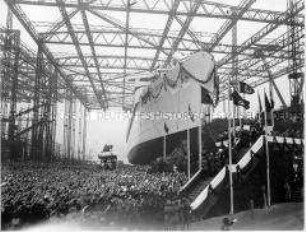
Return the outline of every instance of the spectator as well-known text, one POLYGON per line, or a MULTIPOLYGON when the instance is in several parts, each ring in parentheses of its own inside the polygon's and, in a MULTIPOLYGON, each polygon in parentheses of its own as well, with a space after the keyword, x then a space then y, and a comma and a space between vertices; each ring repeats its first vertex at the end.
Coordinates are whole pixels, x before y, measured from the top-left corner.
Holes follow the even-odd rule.
POLYGON ((68 164, 61 162, 45 164, 33 163, 29 162, 21 163, 16 162, 11 164, 3 165, 1 178, 2 184, 2 228, 6 229, 13 219, 18 221, 18 225, 44 220, 52 216, 63 216, 71 212, 75 212, 85 209, 83 213, 98 209, 108 215, 117 215, 118 219, 130 222, 140 218, 144 220, 143 213, 151 214, 150 220, 163 213, 163 206, 167 200, 171 200, 177 196, 177 192, 181 184, 186 182, 186 178, 185 174, 179 172, 167 173, 148 173, 149 166, 130 166, 118 167, 117 170, 101 170, 98 165, 88 164, 68 164), (123 214, 127 216, 122 218, 123 214))

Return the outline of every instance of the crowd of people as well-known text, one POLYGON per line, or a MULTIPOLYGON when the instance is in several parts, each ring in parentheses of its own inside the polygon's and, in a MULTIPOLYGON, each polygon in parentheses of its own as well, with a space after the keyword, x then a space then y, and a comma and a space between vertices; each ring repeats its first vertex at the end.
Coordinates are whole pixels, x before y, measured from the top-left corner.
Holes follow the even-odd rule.
POLYGON ((86 210, 96 210, 103 211, 107 217, 111 217, 112 221, 124 221, 134 223, 138 221, 144 222, 146 219, 151 222, 155 221, 159 223, 163 222, 163 217, 164 207, 167 201, 174 201, 178 199, 178 191, 181 186, 186 180, 186 176, 180 172, 164 173, 148 173, 149 166, 138 167, 131 166, 119 167, 114 170, 102 170, 98 165, 88 164, 67 164, 59 162, 46 164, 26 162, 24 163, 14 163, 3 165, 1 179, 2 196, 1 200, 2 222, 2 228, 9 228, 13 223, 20 225, 26 223, 32 223, 52 217, 61 217, 71 212, 86 210))
MULTIPOLYGON (((50 163, 24 162, 15 162, 2 164, 1 171, 1 187, 2 191, 1 200, 1 223, 3 229, 19 226, 28 223, 32 223, 54 217, 62 217, 72 212, 88 212, 95 210, 102 212, 112 221, 134 223, 158 223, 165 222, 164 226, 170 227, 176 224, 186 224, 190 217, 189 208, 190 204, 189 199, 178 195, 180 188, 187 180, 185 147, 181 146, 174 151, 165 160, 161 159, 149 166, 132 166, 124 165, 111 170, 100 169, 99 165, 80 163, 67 163, 60 161, 50 163)), ((228 162, 228 131, 224 130, 218 134, 219 145, 215 149, 205 151, 202 155, 202 168, 207 173, 207 177, 214 177, 228 162)), ((249 148, 263 132, 263 128, 255 123, 246 129, 235 130, 235 136, 232 136, 233 164, 239 160, 241 148, 249 148)), ((283 122, 275 125, 272 135, 300 138, 303 136, 303 128, 298 126, 289 127, 283 122)))

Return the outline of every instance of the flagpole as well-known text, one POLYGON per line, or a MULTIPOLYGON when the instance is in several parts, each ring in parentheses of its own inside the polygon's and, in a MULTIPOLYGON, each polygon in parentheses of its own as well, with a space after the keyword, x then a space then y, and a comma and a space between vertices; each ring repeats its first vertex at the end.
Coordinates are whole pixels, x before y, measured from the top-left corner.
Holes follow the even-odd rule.
POLYGON ((270 93, 271 104, 273 104, 273 106, 271 110, 270 108, 271 112, 271 121, 273 127, 274 125, 273 113, 274 103, 274 98, 273 89, 273 85, 272 80, 274 79, 270 79, 269 85, 269 89, 270 93))
POLYGON ((163 139, 163 158, 166 159, 166 134, 164 134, 163 139))
POLYGON ((199 170, 203 169, 202 168, 202 119, 201 114, 202 104, 200 104, 200 109, 199 120, 198 135, 198 144, 199 148, 198 146, 199 152, 199 170))
POLYGON ((233 122, 233 129, 232 127, 233 131, 233 137, 235 141, 236 135, 236 130, 235 132, 236 126, 236 121, 235 123, 236 113, 236 107, 234 103, 233 106, 233 120, 232 118, 233 122))
POLYGON ((231 110, 230 101, 231 96, 230 83, 230 77, 228 80, 228 138, 229 162, 228 168, 229 172, 229 176, 230 194, 230 214, 233 215, 234 213, 234 201, 233 186, 232 167, 232 140, 231 129, 232 131, 231 122, 231 115, 230 108, 231 110))
POLYGON ((190 131, 191 130, 187 129, 187 167, 188 179, 189 181, 191 177, 190 170, 190 131))
POLYGON ((265 106, 264 114, 265 132, 265 141, 266 159, 266 167, 267 185, 267 200, 268 208, 270 208, 271 202, 271 198, 270 181, 270 165, 269 148, 268 143, 267 126, 267 110, 266 101, 264 101, 264 108, 265 106))
POLYGON ((261 105, 261 101, 259 93, 257 92, 259 107, 259 121, 260 127, 262 127, 262 123, 260 122, 262 122, 261 117, 262 109, 261 105))

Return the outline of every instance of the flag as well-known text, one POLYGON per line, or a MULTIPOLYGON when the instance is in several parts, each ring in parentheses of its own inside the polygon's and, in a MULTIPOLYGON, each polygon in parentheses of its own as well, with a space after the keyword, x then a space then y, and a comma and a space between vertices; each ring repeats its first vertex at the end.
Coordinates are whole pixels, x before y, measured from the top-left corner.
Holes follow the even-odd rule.
POLYGON ((235 91, 231 94, 233 101, 233 103, 237 106, 241 106, 245 108, 245 109, 249 109, 250 107, 250 102, 244 99, 240 96, 236 90, 233 90, 235 91))
POLYGON ((265 105, 266 119, 266 123, 267 125, 265 126, 273 126, 274 124, 273 115, 273 111, 274 103, 272 100, 271 104, 266 93, 265 91, 265 105))
POLYGON ((262 115, 263 113, 261 101, 259 93, 257 92, 258 99, 259 109, 258 118, 257 118, 259 121, 260 125, 264 125, 264 122, 262 121, 263 119, 262 115))
POLYGON ((168 134, 169 130, 168 125, 167 127, 166 123, 164 123, 164 129, 167 134, 168 134))
POLYGON ((190 104, 188 106, 188 113, 190 117, 190 118, 194 123, 195 117, 194 119, 194 115, 191 109, 190 104))
POLYGON ((271 109, 274 109, 274 101, 272 97, 271 100, 271 109))
POLYGON ((239 87, 240 93, 253 94, 255 92, 254 88, 253 88, 249 85, 241 81, 239 83, 239 87))
POLYGON ((249 85, 241 81, 237 81, 233 80, 235 81, 231 81, 231 83, 230 83, 238 93, 253 94, 255 92, 254 88, 253 88, 249 85))
POLYGON ((201 103, 206 104, 213 104, 213 100, 211 98, 209 93, 207 89, 203 87, 201 87, 201 103))
POLYGON ((258 99, 259 109, 259 113, 263 112, 262 111, 262 108, 260 96, 258 92, 257 91, 258 99))
POLYGON ((266 93, 265 91, 265 110, 268 112, 272 111, 270 110, 273 109, 274 106, 272 105, 274 105, 273 100, 271 104, 266 93))

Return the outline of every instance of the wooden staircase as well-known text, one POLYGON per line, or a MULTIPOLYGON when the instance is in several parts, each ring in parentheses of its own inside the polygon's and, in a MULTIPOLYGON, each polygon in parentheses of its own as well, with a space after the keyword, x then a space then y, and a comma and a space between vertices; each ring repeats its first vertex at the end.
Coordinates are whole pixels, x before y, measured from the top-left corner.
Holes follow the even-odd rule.
POLYGON ((198 181, 197 185, 191 190, 188 193, 189 197, 191 201, 194 201, 196 198, 207 185, 209 185, 210 182, 212 178, 210 177, 199 181, 198 181))
MULTIPOLYGON (((262 197, 262 188, 265 184, 264 177, 265 170, 264 141, 265 141, 262 135, 250 148, 242 147, 236 152, 237 158, 233 165, 234 171, 234 181, 238 181, 237 183, 241 188, 247 184, 251 184, 252 188, 248 190, 244 189, 241 189, 241 193, 248 195, 248 193, 257 199, 258 197, 262 197)), ((228 183, 226 176, 223 183, 222 182, 216 190, 214 184, 217 177, 219 174, 213 177, 209 177, 205 171, 204 167, 202 165, 202 171, 198 171, 198 175, 194 176, 181 192, 187 195, 193 204, 196 202, 193 210, 196 215, 198 214, 202 217, 207 216, 211 214, 211 210, 215 211, 215 207, 220 208, 221 206, 216 206, 219 201, 221 205, 225 198, 228 199, 225 193, 227 193, 228 183), (209 186, 208 195, 201 200, 202 196, 205 196, 206 187, 209 186)), ((269 143, 280 144, 286 143, 287 144, 296 144, 299 146, 303 146, 303 142, 295 139, 269 136, 267 139, 269 143)), ((303 201, 303 186, 300 186, 291 190, 291 201, 298 202, 303 201)), ((241 205, 249 203, 249 200, 239 198, 241 205)), ((271 149, 270 152, 274 152, 271 149)))

